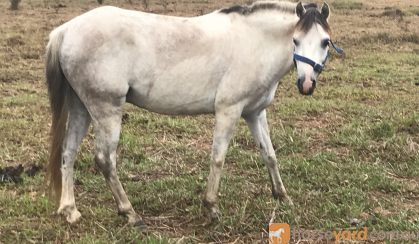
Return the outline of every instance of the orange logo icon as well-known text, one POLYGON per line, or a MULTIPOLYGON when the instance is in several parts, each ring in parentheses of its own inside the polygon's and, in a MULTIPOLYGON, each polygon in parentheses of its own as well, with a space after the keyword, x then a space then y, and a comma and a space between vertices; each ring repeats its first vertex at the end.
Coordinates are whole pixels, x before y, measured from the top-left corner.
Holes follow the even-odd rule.
POLYGON ((272 244, 288 244, 290 240, 290 227, 288 224, 282 223, 272 223, 270 224, 269 225, 269 243, 272 244))

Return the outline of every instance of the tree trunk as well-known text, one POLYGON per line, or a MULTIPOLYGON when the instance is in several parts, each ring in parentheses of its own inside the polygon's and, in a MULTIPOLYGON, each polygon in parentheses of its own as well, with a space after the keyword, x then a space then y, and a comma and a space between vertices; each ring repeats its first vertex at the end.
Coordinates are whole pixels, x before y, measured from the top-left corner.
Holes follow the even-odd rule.
POLYGON ((11 6, 10 4, 10 9, 13 10, 18 10, 18 6, 21 0, 10 0, 11 6))

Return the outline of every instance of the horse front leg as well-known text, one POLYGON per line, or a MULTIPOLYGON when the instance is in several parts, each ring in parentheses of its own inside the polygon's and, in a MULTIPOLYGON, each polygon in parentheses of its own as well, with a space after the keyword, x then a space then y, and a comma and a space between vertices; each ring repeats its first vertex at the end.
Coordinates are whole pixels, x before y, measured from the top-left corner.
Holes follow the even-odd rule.
POLYGON ((277 160, 272 144, 269 133, 269 130, 266 115, 266 110, 264 110, 258 114, 252 114, 245 117, 245 119, 253 136, 256 143, 260 150, 263 159, 268 169, 272 187, 272 194, 275 199, 283 200, 284 201, 291 205, 293 205, 291 200, 286 191, 279 172, 277 160))
POLYGON ((217 202, 218 200, 218 193, 223 165, 224 165, 225 157, 228 147, 230 141, 237 123, 240 118, 241 112, 241 108, 237 107, 230 107, 225 109, 222 109, 216 112, 216 120, 213 138, 211 161, 210 170, 208 178, 207 187, 203 202, 205 207, 210 211, 210 217, 213 219, 218 219, 220 214, 217 202))

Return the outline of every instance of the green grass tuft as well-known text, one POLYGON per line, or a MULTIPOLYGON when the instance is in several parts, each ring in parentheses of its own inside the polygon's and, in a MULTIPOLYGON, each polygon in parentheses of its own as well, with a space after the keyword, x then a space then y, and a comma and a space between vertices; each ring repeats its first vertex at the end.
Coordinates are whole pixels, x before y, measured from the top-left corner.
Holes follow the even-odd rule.
POLYGON ((394 126, 393 126, 387 122, 380 122, 372 127, 369 132, 372 137, 372 138, 377 139, 389 138, 393 136, 394 136, 395 130, 394 126))

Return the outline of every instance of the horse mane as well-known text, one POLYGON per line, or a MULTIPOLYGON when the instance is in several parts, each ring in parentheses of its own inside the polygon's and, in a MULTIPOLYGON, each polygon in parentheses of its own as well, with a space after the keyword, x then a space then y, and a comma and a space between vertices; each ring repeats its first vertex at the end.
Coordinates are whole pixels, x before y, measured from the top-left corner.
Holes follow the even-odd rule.
POLYGON ((249 5, 237 5, 219 10, 220 13, 229 14, 235 13, 238 14, 246 16, 251 15, 251 14, 265 10, 275 10, 288 13, 295 13, 295 3, 288 2, 284 1, 278 2, 280 1, 257 1, 249 5))
MULTIPOLYGON (((292 14, 296 14, 295 13, 296 4, 291 2, 281 1, 274 1, 257 1, 249 5, 237 5, 219 10, 219 13, 228 14, 237 14, 245 16, 248 16, 255 13, 266 10, 273 10, 292 14)), ((306 13, 301 17, 296 26, 296 28, 304 32, 308 32, 310 30, 314 23, 318 23, 323 27, 325 31, 330 32, 330 27, 328 23, 326 18, 320 13, 318 9, 318 5, 314 3, 308 3, 303 5, 306 9, 306 13)))

